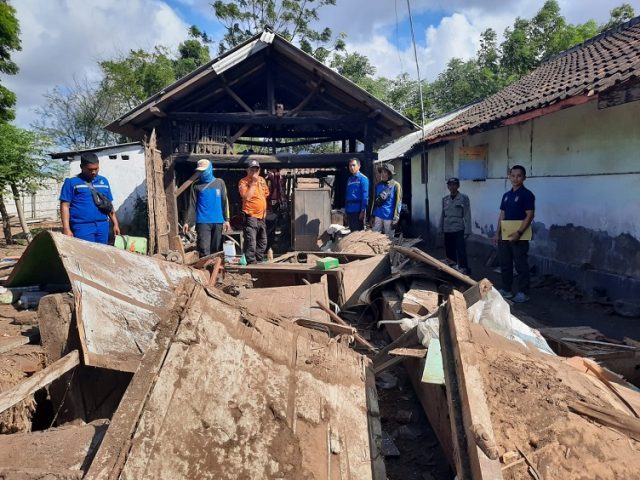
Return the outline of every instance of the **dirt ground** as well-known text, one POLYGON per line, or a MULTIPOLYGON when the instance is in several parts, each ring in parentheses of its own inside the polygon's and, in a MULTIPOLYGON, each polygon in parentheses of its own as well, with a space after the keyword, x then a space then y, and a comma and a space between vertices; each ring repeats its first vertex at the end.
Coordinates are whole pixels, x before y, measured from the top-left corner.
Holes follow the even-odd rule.
MULTIPOLYGON (((532 317, 545 327, 565 327, 588 326, 598 330, 609 338, 621 340, 625 337, 640 340, 640 319, 626 318, 615 314, 611 306, 603 305, 590 298, 587 292, 581 292, 568 284, 556 278, 546 278, 533 275, 531 281, 530 300, 524 304, 512 304, 512 312, 516 317, 520 312, 526 315, 521 319, 527 324, 527 316, 532 317)), ((469 261, 472 272, 471 277, 477 280, 487 278, 498 288, 500 288, 500 275, 494 268, 485 267, 486 255, 476 255, 470 251, 469 261)), ((445 256, 443 248, 429 248, 424 251, 441 260, 445 256)), ((529 325, 538 329, 540 325, 529 325)))
MULTIPOLYGON (((580 401, 615 411, 605 386, 567 363, 565 359, 527 350, 514 342, 510 342, 477 326, 473 326, 473 337, 485 384, 487 401, 490 409, 496 442, 501 459, 510 453, 518 459, 518 448, 528 457, 543 478, 582 479, 587 471, 588 477, 595 479, 635 479, 640 468, 640 443, 612 428, 605 427, 571 411, 569 405, 580 401)), ((505 480, 531 478, 524 461, 502 470, 505 480)))

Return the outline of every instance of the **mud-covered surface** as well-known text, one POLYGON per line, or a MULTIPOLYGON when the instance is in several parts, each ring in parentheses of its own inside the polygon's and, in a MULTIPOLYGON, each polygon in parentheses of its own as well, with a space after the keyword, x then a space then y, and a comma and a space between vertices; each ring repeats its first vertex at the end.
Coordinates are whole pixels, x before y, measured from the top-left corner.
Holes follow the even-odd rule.
MULTIPOLYGON (((581 372, 561 358, 525 350, 517 345, 495 336, 487 336, 485 330, 479 335, 476 330, 473 337, 482 341, 476 345, 496 442, 500 456, 507 465, 521 458, 517 449, 522 451, 544 478, 583 479, 588 472, 588 478, 607 479, 634 479, 640 469, 640 443, 620 431, 604 426, 570 410, 569 405, 583 402, 624 415, 630 414, 598 380, 581 372)), ((502 471, 505 479, 531 479, 526 462, 522 461, 502 471)), ((637 393, 629 391, 630 398, 637 397, 637 393)))

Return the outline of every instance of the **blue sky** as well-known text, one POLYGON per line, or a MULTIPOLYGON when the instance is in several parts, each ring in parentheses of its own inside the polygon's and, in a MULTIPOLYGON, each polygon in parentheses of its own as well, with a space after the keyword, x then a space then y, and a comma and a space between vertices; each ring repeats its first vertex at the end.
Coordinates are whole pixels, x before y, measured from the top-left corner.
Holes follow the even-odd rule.
MULTIPOLYGON (((99 80, 98 61, 122 55, 132 49, 151 49, 156 45, 164 45, 174 49, 186 38, 188 26, 194 24, 215 39, 219 38, 221 30, 208 0, 9 0, 16 8, 21 27, 23 50, 12 55, 21 69, 17 76, 1 76, 0 81, 18 95, 16 124, 26 127, 37 118, 35 109, 44 104, 44 94, 57 86, 67 86, 85 78, 99 80)), ((452 57, 471 58, 478 49, 480 33, 490 26, 500 35, 517 17, 530 18, 540 9, 545 0, 410 0, 422 77, 433 81, 452 57)), ((409 26, 406 0, 337 0, 336 6, 324 7, 320 12, 320 25, 331 27, 335 34, 342 32, 347 33, 347 48, 368 56, 378 75, 394 77, 404 72, 414 76, 416 71, 409 26)), ((558 0, 563 14, 570 23, 581 23, 591 18, 600 23, 606 22, 611 9, 626 0, 558 0)), ((640 0, 627 0, 636 10, 640 15, 640 0)), ((213 45, 212 56, 218 51, 213 45)))

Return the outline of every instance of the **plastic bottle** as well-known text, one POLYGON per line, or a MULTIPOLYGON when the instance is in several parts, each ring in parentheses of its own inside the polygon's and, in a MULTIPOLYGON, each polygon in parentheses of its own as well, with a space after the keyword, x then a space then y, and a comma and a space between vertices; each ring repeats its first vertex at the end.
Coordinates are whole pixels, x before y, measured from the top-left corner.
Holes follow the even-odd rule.
POLYGON ((267 251, 267 260, 268 262, 272 262, 274 257, 273 256, 273 252, 272 248, 269 248, 267 251))

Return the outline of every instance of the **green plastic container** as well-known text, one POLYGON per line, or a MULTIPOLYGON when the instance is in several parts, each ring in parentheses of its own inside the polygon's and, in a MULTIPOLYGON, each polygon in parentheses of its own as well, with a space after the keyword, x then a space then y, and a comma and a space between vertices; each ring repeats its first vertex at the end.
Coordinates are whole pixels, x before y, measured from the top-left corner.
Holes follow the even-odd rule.
POLYGON ((147 238, 142 237, 138 237, 123 235, 116 235, 115 237, 114 246, 119 249, 126 250, 130 252, 146 255, 148 248, 147 242, 147 238))
POLYGON ((337 258, 331 257, 327 257, 316 260, 316 266, 318 269, 325 270, 336 268, 339 266, 339 262, 337 258))

